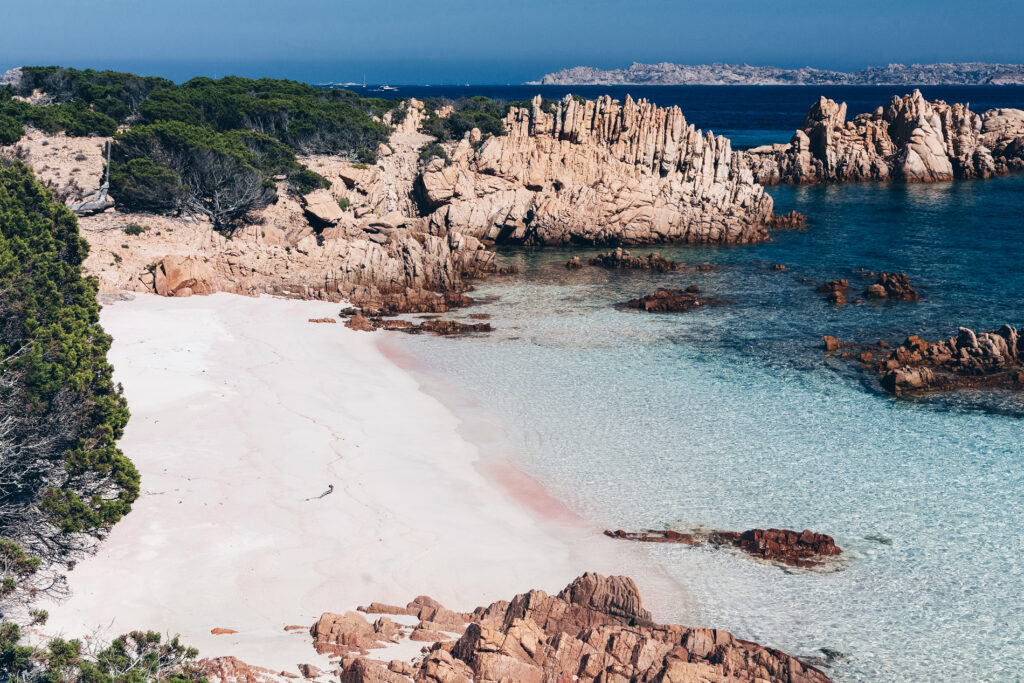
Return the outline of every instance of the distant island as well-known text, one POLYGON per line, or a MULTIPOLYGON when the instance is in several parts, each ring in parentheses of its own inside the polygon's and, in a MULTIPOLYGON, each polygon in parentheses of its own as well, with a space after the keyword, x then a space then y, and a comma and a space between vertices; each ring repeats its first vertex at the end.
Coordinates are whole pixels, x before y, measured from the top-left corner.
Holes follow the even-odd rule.
POLYGON ((777 67, 718 63, 698 65, 687 65, 664 62, 657 64, 632 63, 628 68, 607 70, 584 66, 573 67, 545 75, 538 81, 529 81, 529 85, 821 85, 1024 85, 1024 65, 979 63, 893 64, 882 67, 869 67, 852 73, 811 68, 787 69, 777 67))

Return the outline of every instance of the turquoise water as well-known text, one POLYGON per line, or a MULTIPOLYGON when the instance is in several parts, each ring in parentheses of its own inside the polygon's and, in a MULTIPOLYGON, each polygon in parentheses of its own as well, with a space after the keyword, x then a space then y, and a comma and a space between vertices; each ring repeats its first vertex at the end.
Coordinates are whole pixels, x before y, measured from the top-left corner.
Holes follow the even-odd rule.
POLYGON ((1020 207, 1024 198, 1024 177, 924 186, 880 185, 772 189, 780 210, 795 208, 810 217, 807 231, 779 233, 771 244, 732 248, 666 248, 661 252, 686 263, 715 263, 717 271, 652 274, 563 269, 570 251, 516 251, 504 256, 521 267, 518 275, 484 282, 475 294, 495 298, 472 310, 491 314, 496 333, 476 338, 401 337, 398 342, 430 369, 453 381, 468 399, 501 422, 524 470, 598 527, 644 528, 676 524, 739 530, 755 527, 808 528, 833 535, 847 556, 838 572, 785 571, 727 552, 667 545, 649 551, 693 596, 701 611, 690 620, 807 657, 821 656, 821 647, 842 653, 826 670, 838 681, 1016 681, 1024 661, 1024 403, 1019 395, 971 395, 916 402, 892 400, 847 363, 824 357, 820 348, 823 333, 850 340, 900 340, 908 333, 946 336, 961 324, 989 329, 1007 322, 1024 326, 1024 255, 1020 207), (830 306, 814 290, 815 282, 847 276, 861 288, 869 282, 860 269, 905 271, 922 293, 921 302, 830 306), (693 285, 729 304, 678 315, 653 315, 615 310, 612 304, 658 286, 693 285))

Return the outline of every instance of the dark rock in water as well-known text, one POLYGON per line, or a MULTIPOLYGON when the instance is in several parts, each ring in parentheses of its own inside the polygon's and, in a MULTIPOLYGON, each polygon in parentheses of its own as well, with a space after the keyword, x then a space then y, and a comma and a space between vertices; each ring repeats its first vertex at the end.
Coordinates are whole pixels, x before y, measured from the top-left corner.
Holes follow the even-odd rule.
POLYGON ((978 333, 962 326, 956 336, 932 344, 913 334, 887 355, 882 355, 873 367, 881 376, 881 386, 892 394, 909 394, 972 388, 992 388, 1024 391, 1024 328, 1018 329, 1005 324, 1000 330, 978 333))
POLYGON ((869 540, 880 544, 885 545, 891 546, 893 543, 893 539, 887 536, 880 534, 871 534, 866 536, 865 535, 865 540, 869 540))
MULTIPOLYGON (((353 296, 352 303, 367 316, 390 316, 406 313, 443 313, 455 308, 464 307, 473 302, 470 298, 459 292, 447 291, 440 293, 422 289, 407 288, 403 291, 384 294, 366 294, 353 296)), ((357 308, 349 307, 341 311, 342 315, 353 315, 357 308)))
MULTIPOLYGON (((677 262, 663 257, 657 253, 652 253, 645 257, 632 256, 630 252, 621 248, 617 248, 613 251, 597 255, 589 261, 591 265, 612 269, 627 269, 650 270, 661 272, 677 270, 681 265, 677 262)), ((571 266, 572 260, 566 266, 572 268, 577 266, 571 266)))
POLYGON ((636 299, 617 304, 617 308, 624 309, 636 309, 651 313, 686 312, 698 307, 721 304, 720 301, 709 299, 700 299, 696 296, 699 290, 693 291, 692 287, 687 289, 660 289, 636 299))
POLYGON ((570 270, 582 268, 583 264, 579 256, 574 256, 566 262, 565 267, 570 270))
POLYGON ((850 289, 850 285, 848 279, 843 278, 827 282, 817 287, 817 292, 827 294, 835 292, 848 292, 850 289))
POLYGON ((828 335, 823 336, 824 343, 824 347, 827 352, 833 352, 838 350, 840 345, 838 340, 836 337, 828 335))
POLYGON ((458 321, 441 319, 431 319, 417 325, 405 320, 381 320, 375 324, 381 329, 396 330, 411 334, 417 334, 425 332, 441 336, 454 336, 474 333, 491 332, 493 328, 490 323, 463 323, 458 321))
POLYGON ((784 230, 788 229, 795 230, 805 230, 807 217, 793 210, 786 214, 775 214, 768 222, 769 228, 773 230, 784 230))
POLYGON ((741 533, 725 531, 695 531, 691 533, 684 533, 671 530, 661 531, 652 530, 637 532, 615 531, 605 530, 605 535, 615 538, 645 542, 678 543, 689 545, 709 544, 717 547, 730 546, 738 548, 751 555, 788 566, 809 568, 824 564, 827 558, 840 555, 841 550, 830 536, 805 530, 801 532, 782 529, 752 529, 741 533))
POLYGON ((904 273, 881 273, 876 283, 869 286, 865 292, 866 297, 872 299, 889 299, 899 301, 917 301, 920 297, 919 293, 910 286, 909 279, 904 273))

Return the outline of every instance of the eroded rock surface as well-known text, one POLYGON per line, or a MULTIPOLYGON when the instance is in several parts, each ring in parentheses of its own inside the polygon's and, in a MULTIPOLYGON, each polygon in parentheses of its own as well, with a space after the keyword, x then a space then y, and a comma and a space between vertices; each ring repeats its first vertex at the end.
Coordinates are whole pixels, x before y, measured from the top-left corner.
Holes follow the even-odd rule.
POLYGON ((847 106, 823 97, 811 107, 803 124, 788 144, 762 146, 738 154, 740 166, 750 169, 760 184, 878 181, 933 182, 964 178, 985 178, 1021 169, 1024 164, 1024 111, 1009 109, 990 110, 981 116, 971 111, 968 104, 948 104, 940 100, 929 102, 916 89, 911 95, 892 98, 885 108, 847 120, 847 106))
POLYGON ((420 661, 381 663, 353 656, 341 660, 341 680, 350 683, 409 680, 420 681, 482 681, 591 682, 604 681, 732 683, 762 681, 794 683, 823 683, 830 680, 819 670, 781 652, 741 640, 722 630, 656 625, 643 606, 635 584, 628 578, 585 574, 554 596, 534 590, 463 615, 469 622, 464 634, 455 641, 434 643, 420 661))
POLYGON ((431 233, 457 229, 485 241, 536 244, 633 244, 667 242, 747 243, 766 239, 773 214, 771 198, 754 181, 750 172, 736 165, 729 140, 696 130, 677 107, 660 108, 645 100, 619 102, 608 97, 582 102, 566 96, 552 113, 543 112, 539 95, 530 109, 511 109, 505 121, 507 135, 489 138, 475 151, 467 139, 450 153, 451 164, 435 159, 419 179, 422 197, 430 212, 431 233))

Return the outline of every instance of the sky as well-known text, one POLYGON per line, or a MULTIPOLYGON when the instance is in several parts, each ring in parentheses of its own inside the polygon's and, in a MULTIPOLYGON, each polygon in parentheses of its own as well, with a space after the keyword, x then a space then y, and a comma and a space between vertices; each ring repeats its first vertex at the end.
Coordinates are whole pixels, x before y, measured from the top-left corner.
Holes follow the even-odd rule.
POLYGON ((790 67, 810 66, 846 70, 898 62, 978 61, 1024 63, 1024 0, 698 0, 285 0, 57 0, 35 1, 1 0, 0 71, 13 66, 49 64, 125 70, 183 80, 196 75, 231 75, 288 77, 309 81, 363 81, 398 84, 520 83, 569 66, 626 67, 633 61, 695 63, 723 62, 790 67))

